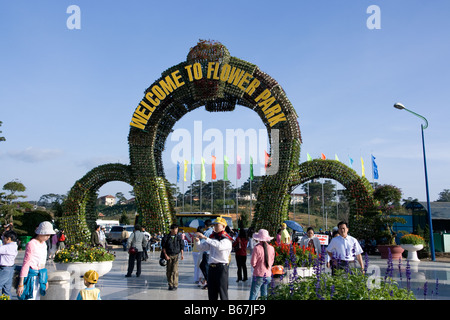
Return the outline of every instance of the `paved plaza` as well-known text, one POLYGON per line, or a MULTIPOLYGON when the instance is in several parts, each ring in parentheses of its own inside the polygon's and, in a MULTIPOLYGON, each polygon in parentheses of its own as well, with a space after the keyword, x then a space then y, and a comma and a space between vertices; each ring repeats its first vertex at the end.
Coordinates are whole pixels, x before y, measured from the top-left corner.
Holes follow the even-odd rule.
MULTIPOLYGON (((164 268, 158 264, 160 252, 149 252, 149 259, 142 263, 142 273, 140 277, 135 276, 136 268, 132 277, 126 279, 128 253, 117 245, 113 250, 116 252, 116 258, 111 271, 99 279, 97 286, 101 291, 102 300, 208 300, 207 290, 203 290, 194 283, 193 273, 194 265, 192 252, 184 252, 185 259, 179 263, 179 286, 177 291, 169 291, 164 268)), ((418 263, 411 263, 411 287, 418 300, 450 300, 450 261, 430 261, 424 260, 418 263), (424 297, 424 290, 425 282, 427 288, 424 297), (436 281, 438 294, 436 296, 436 281)), ((250 258, 248 255, 247 264, 249 275, 249 281, 236 283, 237 275, 237 267, 233 253, 230 266, 229 279, 229 300, 248 300, 251 281, 251 271, 249 263, 250 258)), ((369 264, 380 276, 384 277, 387 265, 387 260, 382 259, 378 256, 369 256, 369 264)), ((403 286, 406 287, 406 278, 405 274, 406 260, 404 259, 400 267, 402 278, 399 277, 398 261, 394 261, 394 279, 403 286)), ((20 265, 23 260, 24 251, 22 249, 16 259, 16 264, 20 265)), ((46 266, 49 272, 56 270, 53 262, 49 261, 46 266)), ((17 300, 15 293, 11 300, 17 300)))

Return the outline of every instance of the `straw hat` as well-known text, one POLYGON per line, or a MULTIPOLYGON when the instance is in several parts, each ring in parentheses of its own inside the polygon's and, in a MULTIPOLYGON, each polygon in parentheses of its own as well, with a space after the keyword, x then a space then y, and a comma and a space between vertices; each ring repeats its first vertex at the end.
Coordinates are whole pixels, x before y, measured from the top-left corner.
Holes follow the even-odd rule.
POLYGON ((219 217, 215 219, 212 223, 213 224, 221 224, 225 227, 227 227, 227 223, 225 219, 221 217, 219 217))
POLYGON ((271 237, 266 229, 260 229, 257 233, 253 234, 253 239, 257 240, 258 241, 269 241, 273 239, 273 237, 271 237))
POLYGON ((45 221, 40 223, 35 232, 36 234, 41 235, 52 235, 56 233, 53 229, 53 228, 52 224, 49 221, 45 221))

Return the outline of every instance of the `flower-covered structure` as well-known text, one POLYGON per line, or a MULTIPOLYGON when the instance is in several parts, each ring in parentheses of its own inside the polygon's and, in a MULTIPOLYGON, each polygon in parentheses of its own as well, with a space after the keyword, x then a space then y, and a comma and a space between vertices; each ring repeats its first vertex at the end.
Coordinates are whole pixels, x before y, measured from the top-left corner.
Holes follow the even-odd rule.
POLYGON ((277 226, 286 216, 292 187, 302 181, 327 174, 349 188, 349 192, 359 199, 360 192, 365 194, 356 209, 358 213, 362 213, 368 200, 368 184, 347 167, 338 165, 327 160, 299 165, 301 137, 297 114, 282 88, 277 81, 251 63, 232 56, 222 43, 210 41, 200 41, 196 46, 190 49, 186 60, 168 69, 151 85, 144 91, 144 96, 135 109, 130 124, 129 141, 130 165, 119 167, 98 167, 75 184, 70 193, 64 219, 66 231, 77 229, 77 237, 85 238, 88 234, 89 206, 94 195, 100 186, 108 180, 99 178, 94 182, 91 177, 100 172, 105 176, 110 177, 117 173, 117 180, 126 182, 133 186, 141 224, 150 232, 166 231, 174 219, 174 210, 162 161, 162 155, 166 140, 176 122, 189 112, 204 106, 206 111, 211 112, 233 111, 237 104, 251 109, 258 114, 266 127, 271 141, 271 165, 268 169, 262 186, 259 191, 253 225, 257 228, 264 228, 274 233, 277 226))

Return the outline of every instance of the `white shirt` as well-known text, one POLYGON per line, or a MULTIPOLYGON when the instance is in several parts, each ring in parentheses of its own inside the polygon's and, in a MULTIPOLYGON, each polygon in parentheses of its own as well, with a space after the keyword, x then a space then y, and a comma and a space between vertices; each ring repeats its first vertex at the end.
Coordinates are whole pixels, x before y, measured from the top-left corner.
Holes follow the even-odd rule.
POLYGON ((209 250, 210 251, 208 263, 224 263, 229 264, 229 258, 232 248, 232 243, 227 237, 219 241, 219 240, 208 238, 203 240, 204 242, 197 241, 196 244, 200 251, 205 251, 209 250))
POLYGON ((339 235, 331 240, 331 241, 327 248, 327 252, 332 253, 334 259, 349 261, 354 261, 356 256, 364 252, 363 251, 358 241, 353 237, 349 235, 345 238, 339 235))

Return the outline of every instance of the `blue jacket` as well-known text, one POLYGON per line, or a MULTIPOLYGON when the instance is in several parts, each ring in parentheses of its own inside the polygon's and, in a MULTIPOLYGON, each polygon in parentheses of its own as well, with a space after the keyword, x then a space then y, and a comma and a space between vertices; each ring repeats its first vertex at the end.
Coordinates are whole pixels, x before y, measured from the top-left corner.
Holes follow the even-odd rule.
POLYGON ((33 298, 33 289, 35 284, 36 278, 39 280, 40 286, 40 294, 41 296, 45 296, 46 292, 46 285, 48 278, 47 269, 43 268, 45 269, 35 270, 30 268, 28 274, 28 276, 24 278, 24 290, 21 296, 18 296, 19 300, 28 300, 33 298))

